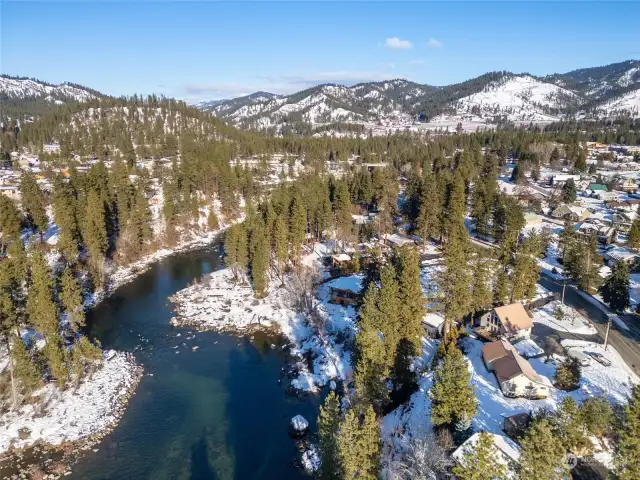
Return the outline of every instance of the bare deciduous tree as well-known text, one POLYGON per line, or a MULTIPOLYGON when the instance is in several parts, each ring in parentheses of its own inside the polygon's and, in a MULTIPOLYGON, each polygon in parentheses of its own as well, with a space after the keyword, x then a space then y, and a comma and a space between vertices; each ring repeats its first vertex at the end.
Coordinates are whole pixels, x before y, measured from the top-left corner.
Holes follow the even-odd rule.
POLYGON ((303 265, 299 265, 295 267, 285 283, 285 287, 289 295, 290 302, 293 309, 302 313, 309 317, 314 313, 319 302, 315 294, 315 288, 320 279, 319 273, 317 269, 303 265))
POLYGON ((385 477, 391 480, 434 480, 447 478, 447 468, 449 464, 449 460, 445 450, 440 445, 435 434, 429 431, 423 434, 417 433, 403 442, 403 452, 398 460, 392 462, 387 469, 385 477))

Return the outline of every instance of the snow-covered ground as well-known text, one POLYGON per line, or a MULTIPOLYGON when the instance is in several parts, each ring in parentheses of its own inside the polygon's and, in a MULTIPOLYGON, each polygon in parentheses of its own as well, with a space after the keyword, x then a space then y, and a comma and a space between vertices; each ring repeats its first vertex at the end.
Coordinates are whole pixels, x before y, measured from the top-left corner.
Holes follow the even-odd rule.
POLYGON ((585 334, 583 335, 597 334, 597 330, 593 326, 588 319, 572 308, 566 305, 562 305, 560 301, 553 301, 542 307, 535 310, 533 314, 533 322, 545 325, 553 329, 567 332, 575 334, 585 334), (556 311, 559 307, 564 313, 564 317, 561 321, 556 318, 556 311))
POLYGON ((129 396, 137 384, 141 370, 127 353, 106 352, 102 367, 80 385, 77 391, 71 388, 62 392, 52 382, 35 392, 32 397, 41 397, 42 402, 27 403, 16 410, 5 412, 0 419, 0 454, 12 448, 21 448, 40 442, 56 445, 66 442, 74 442, 86 440, 91 435, 93 440, 105 434, 117 424, 129 396))
MULTIPOLYGON (((609 400, 620 403, 627 401, 631 392, 631 385, 640 383, 640 379, 628 367, 611 345, 606 352, 599 344, 574 340, 563 340, 562 345, 568 348, 579 348, 584 351, 594 351, 602 353, 612 364, 609 368, 594 362, 582 369, 582 376, 579 389, 571 392, 565 392, 552 387, 550 397, 542 400, 516 399, 504 397, 493 373, 488 371, 482 358, 482 341, 468 338, 463 341, 467 363, 478 404, 477 413, 473 420, 474 431, 486 430, 492 433, 501 434, 503 418, 518 413, 528 413, 543 408, 555 410, 564 397, 570 396, 580 403, 590 396, 606 396, 609 400)), ((382 424, 385 458, 390 459, 406 445, 406 440, 430 429, 430 401, 428 393, 433 383, 433 372, 426 372, 419 381, 419 390, 413 394, 409 402, 385 416, 382 424)), ((536 372, 550 380, 554 379, 558 358, 545 363, 543 358, 533 358, 529 361, 536 372)), ((435 355, 437 344, 434 340, 425 340, 423 354, 426 364, 431 363, 427 360, 435 355)))
POLYGON ((520 341, 514 344, 514 347, 517 353, 523 357, 528 358, 539 356, 544 353, 543 349, 539 346, 531 339, 527 338, 520 341))
MULTIPOLYGON (((171 299, 175 306, 176 316, 172 323, 192 326, 202 329, 221 331, 246 332, 256 328, 275 328, 287 337, 293 345, 292 355, 301 359, 297 364, 298 376, 291 381, 292 387, 305 391, 315 391, 333 379, 349 381, 352 373, 350 355, 344 348, 344 342, 353 336, 356 314, 355 308, 329 304, 330 282, 319 286, 316 293, 317 310, 319 319, 317 329, 311 326, 303 314, 296 311, 290 278, 285 278, 285 284, 275 278, 270 281, 268 296, 263 299, 256 299, 250 286, 242 283, 234 284, 232 272, 227 268, 212 273, 197 284, 180 291, 171 299), (313 359, 313 367, 310 371, 306 361, 301 360, 310 354, 313 359)), ((352 283, 359 283, 358 277, 353 277, 352 283)))

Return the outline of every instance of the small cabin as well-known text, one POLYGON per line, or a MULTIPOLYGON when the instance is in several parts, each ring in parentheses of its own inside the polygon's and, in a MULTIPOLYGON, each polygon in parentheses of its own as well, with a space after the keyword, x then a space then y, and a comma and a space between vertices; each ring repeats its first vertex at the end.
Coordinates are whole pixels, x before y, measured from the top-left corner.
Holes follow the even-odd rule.
POLYGON ((342 267, 349 264, 352 260, 351 256, 347 254, 343 253, 341 254, 332 255, 331 260, 332 258, 332 265, 336 267, 342 267))
POLYGON ((330 295, 329 300, 330 303, 346 306, 356 305, 361 301, 362 295, 362 283, 363 277, 360 275, 354 275, 346 277, 340 277, 330 281, 328 285, 330 295))

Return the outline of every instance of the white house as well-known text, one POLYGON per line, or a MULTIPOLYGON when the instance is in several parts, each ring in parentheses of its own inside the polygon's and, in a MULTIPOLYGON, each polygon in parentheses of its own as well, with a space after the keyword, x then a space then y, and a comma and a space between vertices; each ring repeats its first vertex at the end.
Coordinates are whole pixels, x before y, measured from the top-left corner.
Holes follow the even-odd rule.
POLYGON ((427 332, 431 338, 440 338, 443 334, 444 322, 444 318, 442 315, 435 313, 429 313, 424 317, 423 322, 424 327, 427 332))
POLYGON ((580 180, 580 175, 558 174, 556 174, 551 177, 551 185, 554 186, 560 187, 564 185, 569 179, 571 179, 575 182, 576 182, 580 180))
MULTIPOLYGON (((515 477, 514 467, 518 462, 521 448, 512 440, 502 435, 487 432, 492 438, 495 451, 495 457, 497 461, 506 467, 507 478, 511 479, 515 477)), ((459 464, 465 466, 465 456, 468 452, 472 454, 475 450, 480 437, 480 432, 476 432, 457 449, 453 452, 452 457, 459 464)))
POLYGON ((407 237, 396 234, 391 234, 386 237, 385 241, 387 245, 395 247, 401 247, 405 245, 415 245, 415 241, 407 237))
POLYGON ((523 397, 533 399, 539 399, 548 397, 551 386, 549 380, 537 374, 529 362, 517 353, 511 343, 503 339, 483 346, 482 351, 483 359, 488 370, 494 372, 503 393, 506 397, 523 397))
POLYGON ((620 247, 615 247, 605 253, 605 259, 609 267, 613 267, 620 262, 626 263, 628 266, 632 267, 640 263, 640 259, 638 254, 628 249, 620 247))
POLYGON ((521 338, 526 338, 530 336, 533 324, 531 319, 521 303, 516 303, 495 308, 480 318, 480 327, 485 329, 495 335, 499 335, 508 339, 521 338))

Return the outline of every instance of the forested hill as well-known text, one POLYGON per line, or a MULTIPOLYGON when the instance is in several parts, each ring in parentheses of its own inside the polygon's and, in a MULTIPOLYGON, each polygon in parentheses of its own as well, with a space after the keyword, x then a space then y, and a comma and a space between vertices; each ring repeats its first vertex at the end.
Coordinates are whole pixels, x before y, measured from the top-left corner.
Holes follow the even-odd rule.
POLYGON ((4 121, 8 119, 31 120, 50 112, 58 110, 61 106, 78 102, 85 102, 92 99, 108 98, 107 96, 93 89, 84 86, 69 82, 56 85, 38 79, 5 75, 0 75, 0 100, 2 104, 2 111, 0 111, 0 120, 4 121))

